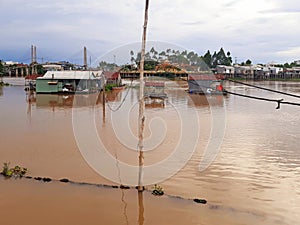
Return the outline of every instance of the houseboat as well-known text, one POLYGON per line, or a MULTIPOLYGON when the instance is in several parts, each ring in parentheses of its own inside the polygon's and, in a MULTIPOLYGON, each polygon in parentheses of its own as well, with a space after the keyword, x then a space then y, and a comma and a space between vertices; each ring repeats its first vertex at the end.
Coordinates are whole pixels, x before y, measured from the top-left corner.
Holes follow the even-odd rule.
POLYGON ((42 77, 42 75, 36 74, 33 74, 25 76, 25 91, 35 91, 36 89, 36 80, 38 77, 42 77))
POLYGON ((222 84, 224 79, 224 75, 215 74, 211 73, 193 73, 188 75, 188 79, 189 93, 202 94, 219 94, 223 95, 226 93, 224 89, 222 84))
POLYGON ((43 77, 38 77, 36 80, 36 93, 92 93, 101 91, 103 88, 105 83, 105 79, 102 71, 91 71, 71 70, 69 71, 47 71, 43 77))

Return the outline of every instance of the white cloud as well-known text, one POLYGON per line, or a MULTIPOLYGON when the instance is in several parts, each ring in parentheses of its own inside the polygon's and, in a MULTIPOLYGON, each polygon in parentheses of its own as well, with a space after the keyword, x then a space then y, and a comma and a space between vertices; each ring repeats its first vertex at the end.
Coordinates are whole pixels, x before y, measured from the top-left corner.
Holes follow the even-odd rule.
POLYGON ((280 56, 292 59, 300 59, 300 46, 295 47, 291 48, 290 48, 286 50, 279 51, 276 53, 279 57, 280 56))
MULTIPOLYGON (((208 49, 213 51, 223 47, 239 57, 252 58, 252 61, 258 60, 272 61, 272 57, 286 59, 284 55, 280 56, 279 53, 294 46, 300 46, 300 30, 297 25, 300 20, 300 7, 297 0, 219 0, 211 1, 162 0, 158 1, 150 1, 148 40, 154 40, 178 43, 190 49, 196 49, 201 55, 208 49)), ((79 47, 83 44, 97 52, 104 52, 115 46, 140 41, 141 37, 143 19, 144 1, 136 0, 55 0, 51 1, 41 0, 3 0, 0 2, 1 12, 0 29, 6 31, 1 33, 3 41, 0 45, 0 49, 23 45, 27 47, 34 42, 46 46, 58 46, 66 52, 79 47)))

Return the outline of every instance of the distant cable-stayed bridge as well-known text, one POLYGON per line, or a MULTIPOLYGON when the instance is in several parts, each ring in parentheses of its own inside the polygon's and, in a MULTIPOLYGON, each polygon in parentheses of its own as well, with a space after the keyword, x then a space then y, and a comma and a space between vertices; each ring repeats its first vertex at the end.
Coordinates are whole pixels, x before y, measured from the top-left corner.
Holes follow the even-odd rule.
MULTIPOLYGON (((84 63, 84 52, 83 48, 78 51, 75 52, 70 54, 66 54, 59 51, 56 53, 52 50, 46 49, 42 47, 38 47, 36 51, 35 59, 38 63, 42 64, 48 62, 59 62, 63 61, 78 65, 83 65, 84 63)), ((2 59, 0 60, 7 61, 14 61, 18 63, 21 63, 28 64, 32 63, 32 53, 29 47, 28 49, 24 49, 19 52, 10 53, 13 55, 6 59, 2 59)), ((95 61, 97 57, 93 52, 88 49, 87 50, 87 56, 88 60, 87 65, 91 65, 93 61, 95 61)))

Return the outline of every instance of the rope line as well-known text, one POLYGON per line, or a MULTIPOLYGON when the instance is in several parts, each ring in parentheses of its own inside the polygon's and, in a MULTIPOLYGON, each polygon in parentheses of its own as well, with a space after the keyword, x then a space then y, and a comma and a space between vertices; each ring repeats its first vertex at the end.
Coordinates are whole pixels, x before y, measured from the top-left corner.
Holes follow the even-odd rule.
POLYGON ((271 89, 267 88, 254 85, 248 84, 243 82, 237 81, 230 79, 226 78, 228 79, 225 79, 231 82, 241 84, 247 86, 252 87, 263 90, 272 92, 277 93, 284 95, 291 96, 291 97, 300 98, 300 96, 298 95, 296 95, 284 92, 271 89))

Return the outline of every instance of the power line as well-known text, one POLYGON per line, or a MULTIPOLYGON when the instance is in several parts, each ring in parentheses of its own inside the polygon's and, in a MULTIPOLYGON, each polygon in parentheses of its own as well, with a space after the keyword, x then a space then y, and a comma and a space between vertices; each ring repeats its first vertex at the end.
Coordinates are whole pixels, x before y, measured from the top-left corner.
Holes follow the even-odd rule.
POLYGON ((243 82, 237 81, 230 79, 226 78, 228 79, 225 79, 231 82, 241 84, 247 86, 252 87, 263 90, 272 92, 280 94, 289 96, 297 98, 300 98, 300 96, 298 95, 296 95, 284 92, 271 89, 267 88, 254 85, 248 84, 243 82))
POLYGON ((300 106, 300 103, 291 102, 283 101, 285 99, 277 99, 279 100, 273 99, 265 98, 253 96, 241 94, 237 93, 224 90, 224 94, 225 93, 238 96, 248 98, 262 101, 275 102, 277 103, 277 105, 276 109, 280 109, 281 104, 297 106, 300 106))
POLYGON ((130 84, 128 88, 127 86, 127 91, 123 99, 117 108, 113 109, 108 102, 107 99, 105 99, 107 103, 109 109, 113 112, 117 112, 123 105, 128 95, 129 91, 132 86, 133 82, 133 79, 132 79, 130 84))

